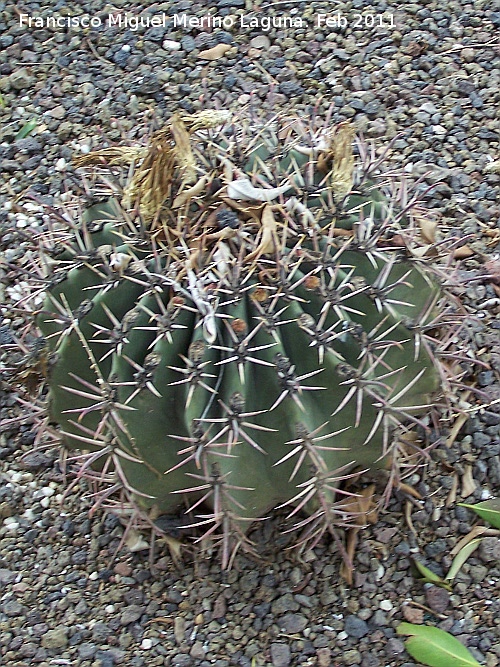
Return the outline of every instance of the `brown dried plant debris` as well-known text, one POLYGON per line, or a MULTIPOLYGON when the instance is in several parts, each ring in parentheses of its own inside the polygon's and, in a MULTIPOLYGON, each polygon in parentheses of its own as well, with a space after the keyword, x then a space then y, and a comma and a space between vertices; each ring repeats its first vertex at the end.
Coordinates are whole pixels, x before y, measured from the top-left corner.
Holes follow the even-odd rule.
POLYGON ((138 162, 129 185, 124 190, 123 205, 127 210, 137 205, 145 222, 153 227, 164 202, 172 196, 172 189, 174 185, 177 208, 189 200, 191 187, 199 186, 196 162, 191 145, 191 134, 196 131, 219 126, 226 122, 231 115, 226 111, 207 110, 191 115, 175 114, 167 125, 155 134, 147 147, 112 147, 89 153, 74 160, 76 168, 105 163, 110 166, 119 165, 129 165, 138 162))

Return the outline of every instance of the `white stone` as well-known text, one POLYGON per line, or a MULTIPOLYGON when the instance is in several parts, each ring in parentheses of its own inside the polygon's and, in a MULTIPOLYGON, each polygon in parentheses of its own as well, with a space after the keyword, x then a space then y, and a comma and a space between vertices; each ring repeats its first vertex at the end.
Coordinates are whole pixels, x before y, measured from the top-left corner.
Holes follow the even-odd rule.
POLYGON ((447 134, 447 130, 441 125, 435 125, 431 127, 434 133, 442 136, 443 135, 447 134))
POLYGON ((430 114, 436 113, 437 109, 435 105, 431 102, 426 102, 420 106, 420 110, 421 110, 430 114))
POLYGON ((20 228, 25 228, 28 224, 28 217, 22 213, 18 213, 16 216, 16 227, 22 229, 20 228))
POLYGON ((16 532, 19 527, 19 523, 15 521, 14 522, 7 525, 6 528, 9 532, 13 533, 16 532))
POLYGON ((16 521, 15 517, 6 517, 3 522, 5 526, 9 526, 14 524, 18 525, 17 521, 16 521))
POLYGON ((167 50, 171 50, 175 51, 180 50, 181 46, 181 43, 173 40, 164 40, 162 44, 163 49, 167 50))
POLYGON ((258 35, 250 40, 250 46, 257 49, 265 49, 267 50, 270 46, 270 42, 269 38, 265 35, 258 35))
POLYGON ((23 204, 23 205, 25 209, 31 212, 38 212, 42 210, 41 206, 35 203, 31 202, 27 202, 23 204))

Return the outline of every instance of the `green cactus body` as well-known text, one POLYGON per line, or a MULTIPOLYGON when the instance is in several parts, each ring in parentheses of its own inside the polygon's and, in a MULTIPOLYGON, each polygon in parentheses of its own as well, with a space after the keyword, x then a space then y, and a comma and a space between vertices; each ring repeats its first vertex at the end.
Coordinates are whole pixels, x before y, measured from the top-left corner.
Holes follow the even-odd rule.
MULTIPOLYGON (((86 256, 76 244, 67 247, 61 259, 61 278, 53 282, 38 323, 55 356, 49 380, 50 415, 61 427, 65 446, 105 453, 103 467, 112 456, 112 469, 131 500, 143 509, 167 515, 186 507, 209 535, 217 528, 226 542, 243 540, 249 525, 279 505, 289 505, 291 516, 299 509, 311 516, 310 534, 322 533, 334 526, 342 479, 355 471, 382 468, 391 460, 391 429, 401 420, 414 418, 438 388, 438 374, 425 346, 416 345, 415 333, 406 325, 431 321, 440 290, 416 262, 353 240, 340 242, 334 238, 335 216, 352 223, 371 215, 379 225, 393 205, 370 183, 367 193, 340 196, 337 214, 328 213, 327 203, 336 194, 328 177, 315 172, 315 162, 293 148, 276 159, 274 143, 259 139, 245 165, 251 174, 262 173, 262 163, 293 181, 293 195, 300 201, 299 177, 310 186, 298 214, 285 210, 287 194, 270 203, 229 201, 225 191, 196 193, 175 211, 171 202, 186 188, 181 167, 174 165, 163 207, 149 223, 139 222, 135 237, 115 200, 88 208, 83 221, 86 256), (325 193, 309 197, 312 186, 325 183, 325 193), (316 225, 303 212, 311 211, 316 225)), ((235 147, 226 137, 218 143, 195 130, 188 135, 201 173, 224 184, 224 171, 235 147)))

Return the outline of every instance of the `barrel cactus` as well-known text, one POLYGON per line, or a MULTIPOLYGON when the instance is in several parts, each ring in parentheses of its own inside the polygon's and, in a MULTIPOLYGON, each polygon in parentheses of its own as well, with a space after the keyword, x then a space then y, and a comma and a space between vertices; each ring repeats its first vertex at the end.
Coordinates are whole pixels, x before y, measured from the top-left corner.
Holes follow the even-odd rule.
POLYGON ((398 423, 418 422, 441 384, 438 362, 428 332, 437 318, 441 291, 426 267, 386 240, 411 228, 411 206, 392 193, 375 157, 355 164, 352 128, 347 124, 313 131, 297 118, 277 118, 260 125, 256 119, 234 120, 226 112, 204 112, 188 116, 177 115, 143 147, 112 147, 83 156, 78 166, 98 165, 92 173, 108 170, 105 195, 93 201, 76 221, 55 226, 40 255, 47 270, 45 302, 36 319, 50 352, 47 376, 49 415, 67 449, 83 452, 74 456, 83 473, 99 485, 100 500, 118 497, 153 524, 159 516, 186 512, 187 524, 220 542, 225 567, 237 546, 252 547, 246 535, 253 521, 267 517, 272 508, 286 507, 303 544, 317 541, 327 531, 338 540, 336 528, 356 519, 345 500, 352 493, 345 484, 360 473, 397 466, 398 446, 393 432, 398 423))

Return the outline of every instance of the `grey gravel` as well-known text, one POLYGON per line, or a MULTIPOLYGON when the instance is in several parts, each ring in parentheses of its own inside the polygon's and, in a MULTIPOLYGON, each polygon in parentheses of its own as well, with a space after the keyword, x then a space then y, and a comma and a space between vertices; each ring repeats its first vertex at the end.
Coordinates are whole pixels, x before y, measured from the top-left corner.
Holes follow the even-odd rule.
MULTIPOLYGON (((415 556, 442 577, 450 569, 452 548, 479 521, 456 501, 477 502, 500 489, 500 307, 500 270, 490 272, 486 261, 500 258, 500 175, 488 169, 499 156, 500 53, 498 35, 500 11, 495 1, 465 3, 450 0, 415 3, 346 1, 340 10, 352 18, 347 29, 207 29, 142 28, 137 31, 113 28, 60 31, 21 28, 13 3, 0 0, 0 158, 2 165, 0 203, 0 415, 0 662, 11 667, 63 664, 79 667, 234 666, 342 665, 415 667, 394 628, 417 609, 421 620, 454 633, 486 667, 500 666, 500 539, 487 535, 457 574, 452 592, 419 583, 411 566, 415 556), (200 557, 177 570, 164 544, 158 544, 151 563, 146 552, 131 554, 122 548, 113 560, 124 531, 117 519, 97 512, 89 520, 88 490, 76 486, 60 505, 66 488, 55 451, 31 451, 35 436, 29 422, 10 421, 27 413, 18 403, 9 368, 17 361, 12 342, 22 336, 23 322, 15 305, 15 267, 22 265, 28 246, 26 235, 46 224, 42 210, 26 208, 28 188, 38 201, 53 206, 62 192, 77 187, 71 159, 83 149, 131 138, 137 141, 179 109, 191 113, 204 106, 237 109, 249 104, 265 114, 291 106, 303 116, 318 99, 318 114, 325 115, 331 103, 333 123, 348 119, 380 149, 394 139, 393 164, 420 176, 425 205, 436 217, 441 237, 460 239, 474 254, 449 266, 466 311, 475 316, 461 333, 485 366, 475 373, 466 359, 461 362, 468 381, 478 383, 453 406, 469 416, 451 448, 439 444, 427 465, 411 482, 425 500, 419 501, 396 492, 376 525, 361 533, 355 559, 354 586, 349 590, 339 577, 340 557, 327 541, 302 555, 273 549, 280 537, 280 517, 251 535, 262 549, 262 563, 237 555, 233 571, 222 575, 216 562, 200 557), (361 13, 395 13, 396 27, 354 28, 352 16, 361 13), (211 62, 198 60, 198 52, 222 42, 233 47, 222 59, 211 62), (471 468, 475 487, 470 496, 461 496, 463 476, 471 468), (31 135, 20 139, 17 134, 31 118, 38 122, 31 135), (406 524, 403 513, 410 502, 413 529, 406 524), (458 485, 456 500, 448 500, 458 485)), ((23 12, 59 13, 63 4, 72 15, 103 13, 103 3, 43 1, 42 5, 25 1, 23 12)), ((155 11, 206 16, 204 5, 183 0, 155 4, 155 11)), ((244 0, 220 0, 214 5, 221 16, 247 12, 244 0)), ((296 3, 298 14, 332 13, 332 2, 296 3)), ((116 10, 134 11, 126 0, 113 0, 116 10)))
POLYGON ((59 627, 47 631, 42 637, 41 645, 45 648, 50 649, 56 649, 65 648, 68 644, 68 629, 65 627, 59 627))
POLYGON ((299 633, 308 625, 308 619, 304 616, 300 614, 287 614, 277 620, 281 628, 281 629, 288 633, 292 634, 299 633))
POLYGON ((363 637, 369 633, 369 628, 366 622, 360 618, 354 615, 346 616, 345 623, 345 631, 349 636, 360 639, 359 638, 363 637))
POLYGON ((484 537, 479 546, 479 555, 482 561, 486 563, 495 563, 497 566, 500 565, 500 539, 497 537, 484 537))
POLYGON ((283 643, 272 643, 271 646, 271 658, 273 667, 287 667, 290 665, 291 655, 290 649, 288 645, 283 643))
POLYGON ((426 588, 425 594, 427 605, 434 611, 441 613, 445 612, 450 605, 451 597, 450 593, 444 588, 432 585, 428 585, 426 588))

